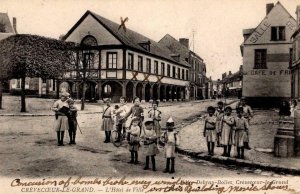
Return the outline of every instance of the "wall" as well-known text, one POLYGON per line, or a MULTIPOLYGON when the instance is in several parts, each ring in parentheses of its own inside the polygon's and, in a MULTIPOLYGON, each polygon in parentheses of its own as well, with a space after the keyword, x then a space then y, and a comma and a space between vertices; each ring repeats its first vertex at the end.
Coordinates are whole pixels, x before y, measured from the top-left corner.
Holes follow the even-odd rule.
POLYGON ((94 36, 97 39, 98 45, 119 45, 121 44, 119 40, 118 40, 108 31, 94 18, 90 15, 88 15, 82 22, 69 36, 65 41, 69 41, 77 43, 81 43, 81 41, 85 36, 90 35, 94 36))

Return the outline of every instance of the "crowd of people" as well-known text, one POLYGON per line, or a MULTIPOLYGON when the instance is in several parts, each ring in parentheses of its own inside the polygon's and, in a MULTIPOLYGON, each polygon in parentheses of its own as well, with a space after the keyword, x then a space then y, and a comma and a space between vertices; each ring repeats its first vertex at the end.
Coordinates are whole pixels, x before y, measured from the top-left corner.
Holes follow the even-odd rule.
MULTIPOLYGON (((117 130, 119 134, 118 139, 113 141, 122 141, 121 136, 123 134, 128 143, 128 147, 130 154, 130 164, 138 164, 140 147, 143 146, 146 157, 144 170, 150 169, 150 160, 152 165, 152 170, 156 172, 156 167, 155 156, 160 152, 159 143, 163 143, 164 147, 164 152, 166 159, 166 167, 164 172, 175 173, 175 149, 179 142, 179 137, 173 120, 170 116, 166 123, 166 127, 163 131, 161 125, 161 116, 162 112, 158 109, 159 101, 154 101, 150 110, 146 114, 140 104, 140 99, 137 97, 134 98, 132 107, 127 107, 126 97, 121 97, 119 105, 111 106, 110 99, 105 99, 104 102, 106 106, 103 110, 101 128, 105 135, 104 143, 110 143, 112 139, 111 134, 113 130, 117 130)), ((236 116, 232 115, 232 108, 229 106, 226 107, 222 101, 217 102, 217 107, 211 106, 207 108, 207 115, 205 119, 203 134, 207 142, 208 154, 214 156, 215 147, 223 147, 223 156, 229 157, 233 146, 235 146, 237 151, 237 158, 244 159, 244 149, 251 149, 249 145, 249 125, 253 115, 251 107, 247 105, 244 98, 241 99, 236 108, 236 116)), ((68 93, 65 92, 61 94, 61 98, 54 103, 52 109, 55 113, 55 129, 57 133, 57 138, 58 146, 64 146, 64 133, 67 129, 69 133, 70 145, 76 144, 77 118, 77 109, 74 105, 74 100, 70 98, 68 93)), ((293 109, 297 105, 294 103, 293 109)))

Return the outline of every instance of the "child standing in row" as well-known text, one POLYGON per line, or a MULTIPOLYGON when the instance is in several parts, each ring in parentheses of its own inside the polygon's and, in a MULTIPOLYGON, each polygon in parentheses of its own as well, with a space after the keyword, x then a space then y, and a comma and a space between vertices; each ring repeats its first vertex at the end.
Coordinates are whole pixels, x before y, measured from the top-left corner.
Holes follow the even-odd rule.
POLYGON ((153 119, 149 118, 148 118, 144 120, 144 123, 141 137, 144 141, 144 145, 146 150, 146 163, 144 169, 144 170, 148 170, 149 168, 149 162, 151 156, 152 167, 152 171, 156 171, 155 157, 159 152, 158 148, 157 147, 157 136, 156 132, 154 128, 154 124, 153 119))
POLYGON ((105 131, 105 139, 104 143, 108 143, 110 142, 111 132, 113 128, 113 107, 111 107, 110 100, 111 99, 105 99, 104 102, 106 103, 107 107, 104 109, 102 117, 102 126, 101 126, 103 131, 105 131))
POLYGON ((246 136, 247 133, 249 128, 248 120, 247 119, 243 117, 243 109, 242 107, 238 107, 236 110, 237 112, 237 116, 235 119, 235 128, 234 126, 235 132, 235 144, 237 148, 237 158, 244 159, 244 143, 247 137, 246 136))
POLYGON ((129 135, 129 150, 131 154, 131 160, 127 163, 131 163, 138 164, 138 152, 140 144, 139 142, 140 140, 140 128, 139 126, 140 118, 136 117, 134 117, 131 122, 131 124, 129 130, 127 131, 129 135))
POLYGON ((72 99, 70 99, 68 100, 69 104, 69 109, 70 107, 69 114, 69 136, 70 140, 69 145, 76 144, 75 140, 76 136, 77 126, 77 113, 78 109, 74 106, 74 100, 72 99))
POLYGON ((234 132, 233 128, 235 121, 233 116, 231 115, 232 109, 231 107, 226 107, 224 111, 225 111, 225 115, 222 117, 221 122, 221 140, 220 142, 224 149, 222 156, 225 156, 230 157, 231 148, 234 142, 234 132))
POLYGON ((175 124, 172 118, 170 117, 167 121, 166 126, 167 130, 163 133, 162 138, 162 142, 166 143, 165 144, 164 150, 165 148, 166 163, 166 167, 164 171, 162 172, 166 173, 168 172, 170 173, 174 173, 175 171, 175 160, 176 152, 175 154, 176 145, 180 144, 179 143, 179 139, 177 133, 177 131, 174 131, 175 127, 175 124), (170 163, 171 165, 171 170, 170 167, 170 163))
POLYGON ((216 126, 217 118, 214 114, 215 112, 215 108, 211 106, 210 106, 207 108, 208 116, 205 120, 203 136, 206 138, 208 150, 208 154, 212 156, 213 154, 214 156, 214 148, 217 134, 216 130, 216 126))

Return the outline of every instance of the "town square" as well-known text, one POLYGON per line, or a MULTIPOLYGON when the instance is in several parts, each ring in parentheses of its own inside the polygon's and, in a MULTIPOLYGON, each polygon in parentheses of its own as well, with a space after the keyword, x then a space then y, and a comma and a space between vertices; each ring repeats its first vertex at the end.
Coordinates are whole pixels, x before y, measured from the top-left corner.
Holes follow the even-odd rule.
POLYGON ((31 0, 27 2, 0 0, 0 176, 3 193, 149 193, 177 192, 192 193, 197 192, 220 193, 300 193, 299 181, 300 171, 300 110, 299 106, 300 2, 293 0, 285 0, 274 2, 262 0, 248 1, 210 1, 206 0, 170 1, 93 1, 69 0, 65 1, 31 0))

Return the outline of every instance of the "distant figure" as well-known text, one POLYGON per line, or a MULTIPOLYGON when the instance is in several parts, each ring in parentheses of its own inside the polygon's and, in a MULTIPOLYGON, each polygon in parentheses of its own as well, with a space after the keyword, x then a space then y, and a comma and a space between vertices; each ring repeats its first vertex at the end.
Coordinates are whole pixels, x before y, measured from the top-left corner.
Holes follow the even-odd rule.
POLYGON ((290 116, 291 114, 289 102, 287 100, 283 100, 280 105, 279 110, 279 116, 281 117, 286 116, 290 116))
POLYGON ((297 102, 294 98, 291 102, 291 103, 290 109, 291 115, 289 116, 294 117, 294 113, 296 109, 297 111, 298 106, 297 108, 297 102))

